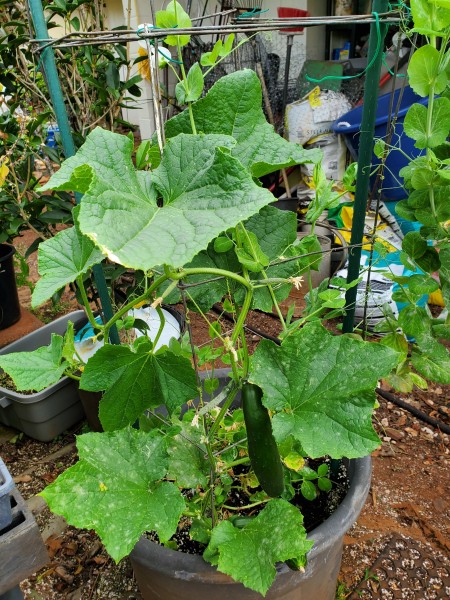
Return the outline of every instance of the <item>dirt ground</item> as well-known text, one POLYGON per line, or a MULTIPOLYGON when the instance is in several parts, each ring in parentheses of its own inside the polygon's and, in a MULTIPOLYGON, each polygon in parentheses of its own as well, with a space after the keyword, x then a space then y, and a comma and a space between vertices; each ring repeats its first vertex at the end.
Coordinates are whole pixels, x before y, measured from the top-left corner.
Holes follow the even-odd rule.
MULTIPOLYGON (((431 555, 448 557, 450 553, 450 517, 449 436, 388 401, 379 398, 380 406, 375 417, 375 425, 384 443, 373 455, 373 474, 371 490, 360 518, 346 535, 338 589, 336 598, 410 598, 417 600, 450 597, 449 589, 440 588, 430 596, 419 590, 413 595, 386 595, 381 591, 379 577, 372 573, 372 565, 394 533, 424 544, 431 555), (354 591, 361 581, 370 583, 369 592, 354 591)), ((93 531, 81 531, 66 525, 61 518, 50 514, 43 501, 35 495, 76 460, 75 436, 85 430, 87 424, 82 422, 50 443, 37 442, 13 430, 0 426, 0 454, 14 477, 19 490, 35 514, 49 552, 48 566, 21 584, 26 599, 41 600, 139 599, 139 595, 128 559, 115 566, 93 531)), ((410 404, 450 426, 450 386, 430 384, 428 392, 417 391, 401 397, 410 404)), ((48 304, 36 315, 45 322, 77 306, 69 291, 56 308, 48 304)), ((252 327, 273 335, 278 333, 276 320, 255 312, 248 322, 252 327)), ((194 318, 193 329, 198 341, 205 340, 206 328, 197 324, 194 318)), ((26 286, 19 291, 22 306, 30 307, 30 293, 26 286)), ((36 278, 36 257, 31 256, 31 279, 36 278)), ((248 339, 255 346, 260 338, 255 332, 249 332, 248 339)), ((26 247, 27 239, 18 242, 26 247)))

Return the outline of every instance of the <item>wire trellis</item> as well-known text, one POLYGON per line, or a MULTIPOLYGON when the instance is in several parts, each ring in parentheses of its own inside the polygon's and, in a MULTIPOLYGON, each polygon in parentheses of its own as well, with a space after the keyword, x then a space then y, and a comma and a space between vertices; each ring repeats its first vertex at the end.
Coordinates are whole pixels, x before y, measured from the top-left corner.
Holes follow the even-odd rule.
MULTIPOLYGON (((377 21, 373 14, 337 17, 304 17, 292 19, 258 19, 254 18, 236 19, 229 23, 218 25, 203 25, 176 29, 177 35, 223 35, 243 33, 249 34, 267 31, 281 31, 288 28, 340 24, 370 24, 377 21)), ((42 52, 46 47, 63 48, 89 45, 89 46, 118 43, 123 44, 144 39, 161 39, 174 34, 174 29, 161 29, 152 27, 149 31, 138 34, 136 30, 115 30, 80 32, 72 32, 56 38, 38 39, 31 39, 30 43, 34 45, 37 52, 42 52)), ((386 13, 378 14, 380 24, 398 24, 402 22, 402 14, 396 10, 386 13)), ((231 15, 231 10, 217 13, 226 16, 231 15)), ((200 21, 210 17, 212 15, 207 15, 198 19, 200 21)))
MULTIPOLYGON (((184 56, 187 67, 197 61, 202 53, 211 49, 215 40, 229 34, 235 34, 237 43, 247 37, 253 37, 252 44, 243 44, 227 58, 221 61, 216 73, 206 80, 206 88, 210 87, 219 77, 242 68, 248 67, 254 69, 257 62, 263 67, 263 74, 268 92, 274 100, 276 109, 280 96, 278 85, 283 66, 273 59, 276 54, 270 44, 283 30, 301 27, 305 28, 324 25, 369 24, 373 23, 397 25, 403 22, 403 14, 396 10, 380 14, 353 15, 338 17, 302 17, 290 19, 268 19, 242 14, 242 8, 260 8, 240 5, 247 1, 258 4, 257 0, 230 0, 230 7, 223 5, 225 10, 193 18, 193 26, 186 28, 176 28, 176 35, 191 35, 193 40, 184 56), (203 36, 209 36, 209 42, 199 41, 203 36), (209 19, 213 24, 202 24, 209 19), (220 24, 215 24, 217 16, 220 24)), ((174 35, 174 29, 161 29, 147 25, 142 33, 132 30, 112 30, 106 31, 72 32, 55 39, 35 39, 29 40, 37 54, 49 48, 74 48, 82 46, 125 44, 144 39, 150 55, 150 44, 154 46, 156 55, 159 42, 169 35, 174 35)), ((158 69, 155 64, 152 70, 154 108, 161 107, 161 101, 158 69)), ((365 315, 367 311, 368 292, 366 289, 365 315)), ((373 246, 375 229, 370 237, 373 246)), ((354 244, 350 246, 359 248, 360 244, 354 244)), ((288 101, 292 100, 288 93, 288 101)), ((159 139, 160 146, 163 141, 159 139)))

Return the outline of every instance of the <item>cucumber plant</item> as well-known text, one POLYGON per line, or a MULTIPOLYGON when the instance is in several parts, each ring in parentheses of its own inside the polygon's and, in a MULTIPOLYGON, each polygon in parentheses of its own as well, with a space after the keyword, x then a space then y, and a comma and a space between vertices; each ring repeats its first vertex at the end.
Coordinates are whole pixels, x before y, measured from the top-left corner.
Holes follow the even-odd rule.
MULTIPOLYGON (((77 436, 79 460, 41 493, 52 508, 74 526, 95 528, 114 561, 128 555, 144 531, 155 531, 161 543, 172 548, 179 524, 190 523, 190 536, 204 547, 203 558, 248 587, 265 596, 276 575, 275 563, 281 560, 302 569, 312 542, 307 539, 300 510, 292 501, 298 491, 307 498, 331 486, 326 464, 313 471, 307 458, 357 458, 371 453, 380 443, 372 424, 376 382, 390 373, 399 363, 399 353, 387 346, 344 335, 334 336, 321 325, 321 316, 344 307, 338 292, 321 287, 311 298, 311 307, 300 321, 284 318, 279 305, 309 270, 318 266, 313 242, 298 242, 296 216, 270 206, 276 198, 259 184, 258 177, 296 164, 321 162, 320 151, 308 151, 279 137, 263 117, 261 85, 255 73, 246 69, 223 77, 201 98, 202 68, 208 68, 232 47, 227 39, 186 74, 182 67, 178 94, 188 107, 165 124, 165 144, 161 151, 142 148, 137 170, 132 160, 133 142, 127 137, 96 127, 75 155, 64 162, 43 189, 83 193, 82 203, 73 210, 74 225, 39 246, 39 278, 32 296, 35 307, 72 281, 78 284, 89 322, 104 345, 83 365, 74 351, 73 326, 62 336, 54 335, 49 346, 23 356, 16 354, 0 357, 0 367, 10 375, 19 389, 41 389, 66 374, 79 381, 81 389, 103 392, 99 414, 105 432, 77 436), (211 340, 205 349, 178 339, 159 349, 146 335, 119 346, 108 343, 111 326, 130 327, 129 311, 148 302, 158 311, 163 329, 161 304, 181 301, 204 318, 211 340), (142 292, 131 297, 105 322, 96 322, 84 288, 85 277, 106 257, 118 265, 144 273, 142 292), (279 344, 263 339, 250 357, 244 330, 250 309, 278 313, 283 333, 279 344), (209 317, 208 310, 218 301, 234 322, 228 330, 209 317), (229 365, 229 379, 222 388, 213 365, 218 358, 229 365), (194 367, 200 362, 207 368, 209 383, 203 384, 194 367), (235 406, 240 391, 244 408, 235 406), (236 494, 247 501, 236 504, 236 494)), ((176 25, 189 26, 191 20, 175 0, 157 15, 156 25, 175 28, 165 41, 180 53, 187 36, 176 35, 176 25)))

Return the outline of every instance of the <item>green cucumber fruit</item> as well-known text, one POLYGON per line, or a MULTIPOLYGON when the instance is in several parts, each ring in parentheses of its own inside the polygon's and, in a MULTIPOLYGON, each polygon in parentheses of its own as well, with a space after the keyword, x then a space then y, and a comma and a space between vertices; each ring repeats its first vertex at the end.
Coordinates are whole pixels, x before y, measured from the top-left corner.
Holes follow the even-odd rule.
POLYGON ((273 436, 270 416, 262 403, 262 390, 254 384, 244 383, 242 389, 242 404, 247 433, 247 439, 249 458, 254 471, 263 490, 271 497, 279 497, 284 490, 284 479, 283 468, 277 445, 273 436))

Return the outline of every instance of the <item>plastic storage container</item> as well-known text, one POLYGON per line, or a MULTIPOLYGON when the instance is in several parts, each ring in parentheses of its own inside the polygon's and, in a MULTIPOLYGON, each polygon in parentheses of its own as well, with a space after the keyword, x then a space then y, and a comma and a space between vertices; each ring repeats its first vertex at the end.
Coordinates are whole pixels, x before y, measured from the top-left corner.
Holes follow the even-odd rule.
MULTIPOLYGON (((40 392, 26 395, 0 386, 0 422, 8 426, 14 427, 29 436, 40 441, 49 441, 85 417, 75 382, 67 377, 62 377, 58 382, 40 392)), ((63 336, 67 329, 68 320, 73 321, 76 330, 85 324, 86 320, 84 311, 75 311, 56 320, 29 334, 0 350, 0 355, 16 352, 28 352, 50 343, 52 332, 63 336)))
POLYGON ((1 458, 0 459, 0 531, 4 529, 11 524, 13 518, 12 514, 11 499, 11 493, 15 485, 13 480, 1 458))
POLYGON ((46 565, 50 560, 40 533, 37 523, 17 489, 13 489, 11 493, 12 515, 12 523, 0 532, 0 598, 16 599, 23 598, 18 587, 19 583, 26 579, 46 565))
MULTIPOLYGON (((390 145, 394 147, 390 149, 386 162, 386 167, 384 173, 384 181, 382 182, 383 196, 384 200, 399 200, 407 197, 408 193, 403 186, 403 180, 399 174, 400 170, 408 164, 410 160, 424 154, 426 150, 419 150, 414 145, 414 140, 406 135, 403 128, 404 118, 411 105, 415 103, 427 105, 429 99, 418 96, 408 85, 404 90, 397 116, 397 121, 390 145), (398 147, 402 152, 394 150, 398 147)), ((343 135, 353 158, 357 161, 363 107, 359 106, 342 116, 332 124, 332 130, 336 133, 343 135)), ((377 107, 375 129, 375 138, 385 138, 387 133, 389 109, 391 101, 391 93, 379 97, 377 107)), ((395 111, 400 92, 400 88, 394 92, 393 111, 395 111)), ((372 168, 380 164, 380 160, 373 154, 372 168)), ((371 186, 375 183, 376 173, 371 178, 371 186)))
POLYGON ((14 247, 7 244, 0 244, 0 329, 4 329, 12 325, 18 321, 21 315, 16 282, 15 277, 13 258, 15 251, 14 247))

